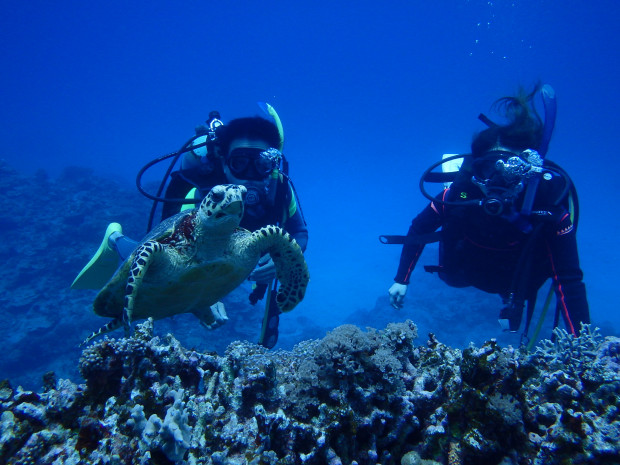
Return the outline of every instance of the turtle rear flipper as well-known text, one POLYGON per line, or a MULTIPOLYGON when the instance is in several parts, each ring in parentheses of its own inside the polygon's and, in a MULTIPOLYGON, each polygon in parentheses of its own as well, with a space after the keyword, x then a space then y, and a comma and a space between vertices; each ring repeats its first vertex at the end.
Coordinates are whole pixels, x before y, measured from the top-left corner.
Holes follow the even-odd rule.
POLYGON ((102 327, 94 332, 83 341, 80 345, 80 347, 85 345, 95 338, 101 335, 112 331, 124 325, 120 318, 115 318, 107 324, 102 327))
POLYGON ((259 249, 259 255, 269 253, 276 267, 276 276, 280 283, 276 298, 277 307, 283 312, 291 311, 303 299, 309 279, 309 272, 301 248, 293 238, 281 228, 276 226, 266 226, 252 233, 252 244, 259 249))

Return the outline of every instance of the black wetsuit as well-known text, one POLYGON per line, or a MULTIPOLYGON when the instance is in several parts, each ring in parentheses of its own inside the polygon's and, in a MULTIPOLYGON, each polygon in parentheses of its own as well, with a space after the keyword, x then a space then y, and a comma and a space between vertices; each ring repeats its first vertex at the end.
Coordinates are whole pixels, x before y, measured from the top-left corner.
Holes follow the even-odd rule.
MULTIPOLYGON (((408 237, 424 235, 441 229, 439 275, 447 284, 457 287, 473 286, 486 292, 499 294, 506 299, 510 293, 519 291, 524 299, 535 298, 536 292, 548 278, 552 278, 555 285, 558 309, 562 315, 570 332, 574 334, 579 331, 579 323, 590 323, 590 318, 583 276, 579 263, 575 229, 565 201, 557 203, 558 185, 548 181, 541 181, 534 203, 529 232, 523 232, 523 226, 502 216, 490 216, 478 205, 459 206, 432 202, 413 220, 408 233, 408 237), (527 255, 531 261, 515 277, 520 261, 527 255), (531 254, 522 254, 525 247, 531 250, 531 254), (536 238, 529 242, 534 233, 536 238)), ((424 244, 404 244, 395 281, 402 284, 409 284, 411 274, 424 248, 424 244)), ((461 198, 470 199, 482 196, 480 190, 472 182, 460 180, 436 197, 440 201, 458 202, 461 198)), ((523 193, 515 204, 521 205, 523 193)))

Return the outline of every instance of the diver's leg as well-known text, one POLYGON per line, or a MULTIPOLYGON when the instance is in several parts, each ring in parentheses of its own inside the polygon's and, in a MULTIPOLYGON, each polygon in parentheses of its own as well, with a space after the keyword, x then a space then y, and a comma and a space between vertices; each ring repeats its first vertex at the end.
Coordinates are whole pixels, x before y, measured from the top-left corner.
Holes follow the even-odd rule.
POLYGON ((109 245, 115 249, 117 253, 121 260, 127 259, 131 254, 138 246, 138 242, 123 235, 121 230, 121 232, 115 232, 111 234, 108 240, 109 245))
POLYGON ((137 243, 123 235, 121 225, 117 223, 110 223, 107 228, 100 246, 87 264, 80 272, 70 287, 73 289, 101 289, 112 276, 118 267, 119 263, 130 255, 137 245, 137 243))

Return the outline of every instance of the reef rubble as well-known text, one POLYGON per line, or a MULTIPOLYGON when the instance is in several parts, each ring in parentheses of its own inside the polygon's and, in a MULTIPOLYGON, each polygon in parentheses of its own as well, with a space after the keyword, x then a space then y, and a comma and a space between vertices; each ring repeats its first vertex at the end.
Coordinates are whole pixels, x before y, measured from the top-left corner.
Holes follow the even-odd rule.
POLYGON ((449 464, 620 464, 620 338, 603 337, 586 325, 576 338, 556 329, 554 342, 548 341, 529 354, 513 348, 501 348, 495 340, 463 350, 447 347, 430 334, 426 345, 416 345, 417 327, 410 321, 389 324, 383 331, 349 325, 338 327, 319 340, 304 341, 289 351, 270 351, 249 342, 233 342, 222 356, 184 348, 172 335, 155 337, 150 319, 137 327, 134 338, 104 339, 84 349, 78 365, 86 384, 77 384, 46 373, 42 392, 26 391, 5 381, 0 384, 0 463, 17 464, 284 464, 449 464))

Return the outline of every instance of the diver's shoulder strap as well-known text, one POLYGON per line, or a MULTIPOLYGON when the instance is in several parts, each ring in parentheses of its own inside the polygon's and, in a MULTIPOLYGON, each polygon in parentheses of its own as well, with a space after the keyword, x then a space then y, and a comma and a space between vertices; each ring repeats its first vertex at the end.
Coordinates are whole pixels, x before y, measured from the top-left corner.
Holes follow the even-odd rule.
POLYGON ((287 220, 295 214, 297 206, 295 197, 289 184, 286 177, 281 174, 278 174, 275 197, 273 206, 272 221, 274 224, 281 225, 285 224, 287 220))

